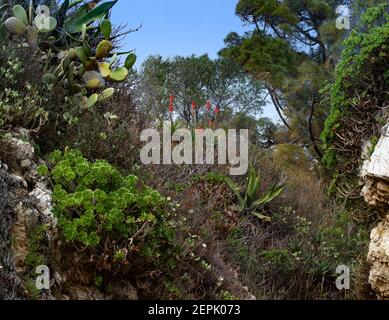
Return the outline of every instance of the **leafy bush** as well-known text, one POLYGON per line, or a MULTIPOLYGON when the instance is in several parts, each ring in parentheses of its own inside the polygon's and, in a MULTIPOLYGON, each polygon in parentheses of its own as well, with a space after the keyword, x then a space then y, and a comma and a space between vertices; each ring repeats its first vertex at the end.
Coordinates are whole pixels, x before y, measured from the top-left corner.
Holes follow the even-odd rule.
POLYGON ((39 85, 36 84, 32 78, 26 80, 26 76, 31 70, 31 66, 25 66, 26 49, 19 43, 1 47, 0 60, 0 128, 4 129, 6 128, 19 126, 37 131, 48 119, 47 105, 49 101, 48 95, 43 93, 39 85))
POLYGON ((337 67, 335 83, 331 86, 331 111, 326 121, 322 137, 325 144, 326 152, 324 160, 327 165, 332 167, 338 164, 352 172, 358 166, 354 163, 359 159, 362 141, 370 139, 377 124, 375 113, 385 108, 384 102, 387 101, 388 81, 387 70, 389 63, 388 57, 389 25, 389 4, 383 4, 376 7, 368 9, 362 17, 360 25, 352 31, 350 36, 345 42, 341 60, 337 67), (360 130, 363 123, 364 130, 360 130))
POLYGON ((88 248, 97 248, 103 244, 114 241, 117 248, 123 249, 122 254, 118 254, 116 249, 115 258, 129 254, 139 254, 146 257, 158 258, 169 249, 174 239, 174 232, 167 219, 168 215, 165 210, 166 200, 156 191, 148 187, 140 187, 137 177, 132 175, 124 176, 116 169, 105 161, 90 162, 82 156, 78 150, 69 150, 64 153, 55 150, 50 156, 50 161, 54 166, 50 171, 50 175, 54 184, 54 213, 59 220, 59 225, 67 241, 81 244, 88 248))

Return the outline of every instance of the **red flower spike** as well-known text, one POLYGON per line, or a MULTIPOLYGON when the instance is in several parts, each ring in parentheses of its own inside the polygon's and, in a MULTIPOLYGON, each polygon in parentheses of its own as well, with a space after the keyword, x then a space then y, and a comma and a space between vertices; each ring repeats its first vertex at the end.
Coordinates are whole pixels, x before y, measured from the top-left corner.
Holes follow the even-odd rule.
POLYGON ((171 94, 170 99, 169 112, 172 113, 173 111, 174 96, 172 95, 171 94))
POLYGON ((196 104, 194 100, 192 103, 192 110, 194 111, 196 108, 196 104))
POLYGON ((217 116, 220 112, 220 109, 217 105, 215 109, 215 113, 217 116))

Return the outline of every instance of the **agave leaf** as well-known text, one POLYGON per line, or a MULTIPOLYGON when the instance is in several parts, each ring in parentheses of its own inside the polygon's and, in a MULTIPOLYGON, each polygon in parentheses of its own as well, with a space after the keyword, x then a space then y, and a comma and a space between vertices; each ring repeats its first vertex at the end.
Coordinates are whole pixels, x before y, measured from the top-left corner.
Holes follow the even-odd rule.
POLYGON ((73 17, 66 23, 65 28, 69 33, 76 33, 81 32, 83 23, 84 24, 88 25, 98 20, 103 19, 112 7, 116 4, 118 0, 106 2, 96 7, 92 10, 82 15, 73 17))
POLYGON ((253 188, 251 198, 251 202, 253 202, 256 197, 260 187, 261 183, 261 179, 259 175, 255 177, 253 184, 253 188))
POLYGON ((20 5, 15 5, 13 8, 13 13, 14 17, 18 18, 21 21, 27 26, 28 24, 28 19, 27 14, 24 8, 20 5))
POLYGON ((226 177, 225 180, 227 184, 231 189, 234 193, 236 197, 237 197, 239 202, 242 209, 244 209, 244 207, 245 199, 241 196, 240 189, 236 183, 232 181, 229 177, 226 177))
POLYGON ((263 220, 267 222, 271 222, 272 218, 271 220, 271 217, 261 214, 257 212, 252 212, 252 214, 261 220, 263 220))
POLYGON ((248 180, 248 184, 246 192, 247 198, 251 199, 253 197, 254 193, 255 173, 254 169, 251 167, 250 166, 248 180))
POLYGON ((265 196, 255 202, 254 201, 253 207, 263 206, 264 205, 271 202, 272 201, 282 193, 284 189, 284 186, 273 186, 265 195, 265 196))

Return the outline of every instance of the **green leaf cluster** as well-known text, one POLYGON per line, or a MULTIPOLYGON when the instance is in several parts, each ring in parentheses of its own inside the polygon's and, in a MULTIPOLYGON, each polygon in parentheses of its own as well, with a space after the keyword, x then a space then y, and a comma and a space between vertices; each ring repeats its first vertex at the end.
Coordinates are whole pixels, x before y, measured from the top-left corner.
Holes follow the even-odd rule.
POLYGON ((352 116, 352 111, 353 107, 358 107, 358 99, 366 97, 369 93, 366 89, 366 84, 374 78, 375 66, 379 65, 384 66, 384 63, 379 63, 379 61, 384 61, 389 55, 389 4, 383 4, 376 7, 368 9, 362 17, 360 26, 352 31, 349 37, 344 43, 344 48, 341 60, 336 69, 336 74, 335 81, 331 87, 330 91, 331 99, 331 111, 325 123, 325 127, 321 135, 326 151, 324 158, 324 162, 329 166, 334 166, 338 161, 338 152, 336 152, 334 146, 338 139, 337 133, 345 126, 344 119, 348 116, 352 116))
POLYGON ((59 225, 65 237, 69 242, 82 244, 87 247, 97 247, 104 241, 118 241, 131 239, 131 245, 138 245, 141 254, 147 256, 160 256, 163 245, 172 242, 174 238, 174 233, 167 221, 167 215, 165 211, 166 199, 156 191, 148 187, 140 187, 136 176, 132 175, 124 176, 115 168, 107 162, 102 160, 91 162, 84 158, 78 150, 69 150, 64 153, 55 150, 50 156, 50 162, 53 166, 50 173, 54 186, 53 198, 54 202, 54 214, 59 220, 59 225))
POLYGON ((242 211, 251 211, 251 213, 260 219, 269 221, 270 218, 255 211, 255 210, 269 203, 279 196, 284 190, 284 186, 280 185, 275 185, 266 191, 264 195, 261 197, 258 196, 259 190, 261 186, 261 178, 252 167, 249 170, 249 174, 247 186, 244 192, 242 192, 241 188, 228 177, 224 178, 226 182, 235 194, 239 202, 239 206, 242 211))

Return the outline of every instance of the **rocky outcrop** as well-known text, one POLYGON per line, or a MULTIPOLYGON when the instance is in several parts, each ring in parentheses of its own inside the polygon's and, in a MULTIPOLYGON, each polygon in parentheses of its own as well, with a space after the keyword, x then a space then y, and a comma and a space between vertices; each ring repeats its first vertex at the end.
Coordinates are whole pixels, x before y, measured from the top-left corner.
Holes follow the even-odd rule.
POLYGON ((20 285, 21 284, 16 272, 12 254, 10 249, 11 237, 11 231, 15 217, 13 210, 15 203, 15 198, 12 192, 19 187, 18 182, 11 178, 8 172, 8 167, 0 162, 0 299, 13 299, 19 297, 20 285))
POLYGON ((373 288, 377 293, 380 298, 389 299, 389 124, 383 128, 382 136, 375 148, 373 153, 369 160, 366 160, 363 167, 362 174, 365 184, 362 192, 366 202, 373 208, 378 211, 382 220, 377 227, 372 230, 368 256, 368 261, 371 265, 369 281, 373 288))
POLYGON ((389 221, 385 221, 380 223, 376 228, 372 230, 371 235, 371 240, 369 248, 368 260, 371 264, 371 268, 369 277, 369 281, 373 288, 379 295, 382 298, 389 299, 389 221))
POLYGON ((10 134, 3 136, 0 142, 0 230, 0 299, 22 299, 28 296, 27 288, 23 279, 27 271, 26 257, 29 251, 29 236, 34 228, 39 224, 46 224, 53 227, 56 223, 51 212, 51 191, 41 179, 37 173, 38 161, 27 130, 19 130, 10 134))

